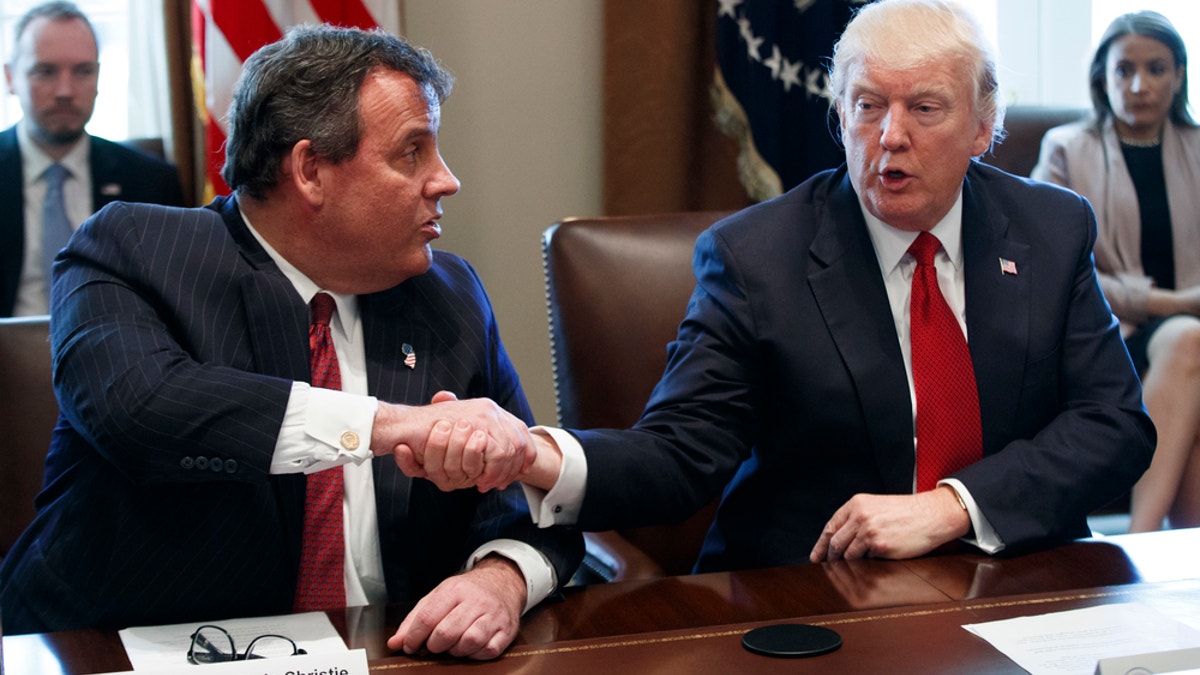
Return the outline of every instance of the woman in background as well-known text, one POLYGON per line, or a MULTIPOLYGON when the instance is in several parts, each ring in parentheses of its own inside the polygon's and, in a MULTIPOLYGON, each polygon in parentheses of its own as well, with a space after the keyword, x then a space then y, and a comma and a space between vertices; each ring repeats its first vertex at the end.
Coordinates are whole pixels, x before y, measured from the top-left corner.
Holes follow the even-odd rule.
POLYGON ((1131 531, 1158 530, 1166 517, 1172 527, 1200 526, 1200 155, 1200 131, 1188 111, 1186 53, 1182 39, 1168 19, 1156 12, 1144 11, 1119 16, 1106 30, 1091 61, 1089 79, 1094 115, 1083 121, 1051 129, 1045 136, 1033 178, 1065 186, 1087 198, 1095 209, 1099 233, 1094 253, 1102 287, 1122 327, 1130 353, 1143 380, 1145 405, 1158 430, 1158 445, 1151 466, 1131 492, 1131 531))

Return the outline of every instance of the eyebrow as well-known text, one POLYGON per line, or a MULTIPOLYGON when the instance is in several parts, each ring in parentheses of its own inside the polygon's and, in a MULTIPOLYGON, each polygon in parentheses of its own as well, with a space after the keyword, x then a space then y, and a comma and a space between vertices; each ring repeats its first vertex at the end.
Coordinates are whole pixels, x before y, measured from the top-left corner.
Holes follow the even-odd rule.
POLYGON ((1143 62, 1136 61, 1132 59, 1120 59, 1115 62, 1113 66, 1135 66, 1139 65, 1152 66, 1160 66, 1170 69, 1178 67, 1174 64, 1173 60, 1159 57, 1155 57, 1143 62))
MULTIPOLYGON (((903 98, 908 101, 932 98, 946 103, 954 98, 954 92, 949 88, 940 85, 923 83, 918 85, 903 98)), ((848 91, 852 98, 856 98, 865 95, 883 96, 877 87, 866 81, 858 81, 849 86, 848 91)))
POLYGON ((401 141, 406 142, 414 141, 429 137, 432 137, 436 135, 435 129, 429 126, 425 126, 411 129, 402 136, 401 141))

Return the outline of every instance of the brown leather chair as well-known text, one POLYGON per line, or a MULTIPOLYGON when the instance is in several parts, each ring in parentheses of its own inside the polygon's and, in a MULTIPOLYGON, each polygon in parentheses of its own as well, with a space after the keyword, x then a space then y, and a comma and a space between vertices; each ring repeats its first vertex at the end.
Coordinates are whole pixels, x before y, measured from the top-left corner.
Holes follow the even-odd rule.
POLYGON ((166 160, 164 140, 159 137, 146 137, 142 138, 133 138, 122 141, 122 144, 160 159, 166 160))
POLYGON ((1084 108, 1033 106, 1012 106, 1007 109, 1005 120, 1006 137, 1003 142, 994 147, 992 153, 984 156, 981 161, 1013 174, 1027 177, 1036 165, 1039 157, 1041 141, 1046 131, 1053 127, 1081 119, 1089 114, 1089 110, 1084 108))
MULTIPOLYGON (((563 220, 548 229, 542 239, 559 425, 570 428, 628 428, 635 423, 665 367, 667 343, 673 340, 695 284, 690 265, 696 236, 728 212, 693 212, 656 215, 563 220)), ((588 555, 577 579, 584 582, 689 574, 716 508, 715 502, 680 525, 587 534, 588 555)))
POLYGON ((21 532, 28 526, 34 515, 33 498, 42 486, 44 462, 53 428, 59 412, 52 386, 48 316, 0 319, 0 439, 4 439, 0 451, 0 558, 6 555, 21 532))

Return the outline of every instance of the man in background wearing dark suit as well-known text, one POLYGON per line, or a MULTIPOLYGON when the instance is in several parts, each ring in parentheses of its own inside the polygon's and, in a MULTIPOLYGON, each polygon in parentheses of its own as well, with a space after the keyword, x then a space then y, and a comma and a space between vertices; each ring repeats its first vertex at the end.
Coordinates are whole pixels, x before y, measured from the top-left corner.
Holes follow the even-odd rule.
POLYGON ((460 189, 438 151, 439 112, 453 80, 429 53, 383 32, 325 27, 297 27, 248 58, 233 96, 223 177, 236 193, 197 209, 112 203, 82 225, 55 265, 51 330, 55 389, 63 411, 48 454, 45 486, 37 499, 38 515, 0 567, 4 633, 205 621, 365 604, 416 603, 405 622, 427 627, 427 649, 478 658, 496 657, 515 637, 520 615, 568 579, 582 558, 582 537, 574 530, 535 528, 519 488, 504 489, 532 459, 531 413, 478 275, 462 258, 430 248, 440 234, 441 199, 460 189), (467 450, 444 463, 404 475, 392 456, 398 445, 419 449, 438 421, 467 450))
POLYGON ((170 163, 83 131, 94 110, 99 69, 97 39, 89 19, 70 2, 52 2, 32 7, 17 23, 12 60, 4 66, 9 91, 18 97, 25 117, 19 123, 0 133, 0 230, 0 316, 48 314, 49 272, 47 265, 76 226, 106 203, 120 200, 183 206, 183 200, 178 173, 170 163), (66 218, 61 232, 45 227, 43 206, 49 183, 48 167, 66 168, 61 189, 66 218))
MULTIPOLYGON (((988 553, 1012 553, 1088 535, 1087 515, 1128 490, 1149 464, 1156 438, 1119 327, 1098 286, 1091 253, 1098 232, 1090 205, 1074 193, 1009 175, 978 162, 1002 128, 1003 111, 993 57, 978 23, 958 4, 933 0, 883 0, 863 7, 844 31, 833 58, 830 84, 847 156, 843 167, 817 175, 785 194, 724 219, 699 237, 693 259, 697 284, 659 384, 633 430, 550 430, 528 483, 553 490, 534 511, 542 522, 569 522, 600 531, 681 519, 721 494, 720 505, 695 568, 701 572, 862 557, 912 558, 960 540, 988 553)), ((423 449, 438 454, 444 435, 423 449)))

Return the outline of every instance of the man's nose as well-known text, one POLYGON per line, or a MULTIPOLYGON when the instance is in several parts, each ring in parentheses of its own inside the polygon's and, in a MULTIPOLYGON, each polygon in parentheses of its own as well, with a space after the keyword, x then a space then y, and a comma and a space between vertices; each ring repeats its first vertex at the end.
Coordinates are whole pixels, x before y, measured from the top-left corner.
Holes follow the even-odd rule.
POLYGON ((62 69, 56 76, 54 80, 54 93, 56 97, 65 98, 73 97, 77 90, 77 83, 73 73, 68 69, 62 69))
POLYGON ((440 156, 440 152, 438 156, 440 166, 434 177, 429 183, 429 190, 434 193, 439 197, 448 196, 455 194, 459 191, 461 184, 459 180, 450 170, 444 159, 440 156))
POLYGON ((904 110, 891 109, 883 119, 881 126, 881 144, 890 151, 905 145, 907 140, 907 126, 909 121, 904 110))

